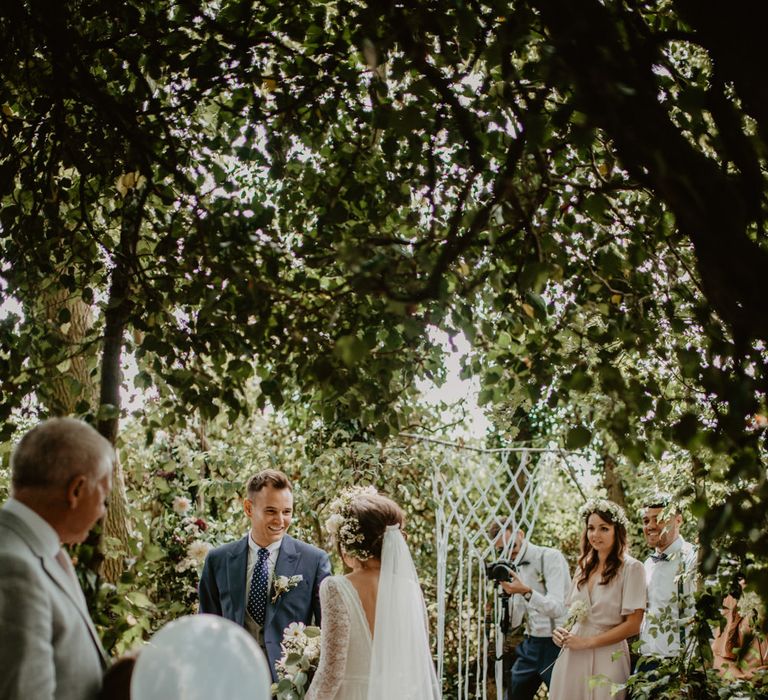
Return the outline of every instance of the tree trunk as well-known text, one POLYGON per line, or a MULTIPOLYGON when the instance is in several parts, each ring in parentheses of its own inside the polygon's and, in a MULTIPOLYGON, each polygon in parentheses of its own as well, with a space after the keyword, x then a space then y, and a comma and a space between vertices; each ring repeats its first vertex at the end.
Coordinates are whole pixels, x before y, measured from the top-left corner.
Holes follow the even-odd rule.
MULTIPOLYGON (((114 548, 117 550, 111 553, 115 556, 104 556, 101 567, 100 572, 104 579, 111 583, 116 583, 124 571, 124 561, 130 551, 128 547, 131 537, 130 520, 128 514, 128 507, 122 466, 118 452, 113 471, 112 490, 109 497, 106 517, 103 526, 103 536, 108 543, 112 537, 120 541, 120 545, 114 548)), ((102 550, 107 549, 102 541, 102 550)))
MULTIPOLYGON (((120 408, 121 362, 124 334, 133 303, 131 296, 131 281, 134 270, 137 246, 146 192, 145 187, 143 191, 131 190, 126 194, 123 209, 120 244, 115 259, 115 266, 112 271, 108 302, 106 306, 98 423, 99 432, 114 445, 118 434, 120 408)), ((104 557, 104 540, 115 538, 120 541, 119 551, 127 554, 130 535, 123 472, 120 460, 116 459, 113 475, 113 489, 109 500, 107 517, 104 524, 102 540, 99 544, 100 554, 100 573, 106 580, 115 583, 124 570, 124 556, 104 557)))
POLYGON ((72 294, 64 288, 57 286, 42 294, 40 301, 52 338, 60 344, 62 361, 45 373, 49 376, 48 381, 41 382, 37 391, 38 397, 52 416, 66 416, 78 413, 85 413, 93 410, 96 397, 96 387, 92 373, 96 358, 95 353, 82 346, 93 325, 93 308, 80 297, 72 294), (60 314, 64 309, 69 313, 69 321, 63 325, 60 320, 60 314))
MULTIPOLYGON (((208 421, 201 416, 198 428, 199 447, 202 453, 207 455, 209 448, 209 443, 207 435, 207 431, 208 421)), ((203 513, 205 509, 205 496, 204 489, 198 488, 196 495, 196 506, 198 513, 203 513)), ((209 472, 208 458, 206 457, 201 461, 200 472, 201 482, 208 478, 209 472)))
POLYGON ((606 490, 608 498, 626 510, 626 497, 623 483, 617 469, 617 465, 614 459, 609 456, 604 456, 603 461, 603 485, 606 490))

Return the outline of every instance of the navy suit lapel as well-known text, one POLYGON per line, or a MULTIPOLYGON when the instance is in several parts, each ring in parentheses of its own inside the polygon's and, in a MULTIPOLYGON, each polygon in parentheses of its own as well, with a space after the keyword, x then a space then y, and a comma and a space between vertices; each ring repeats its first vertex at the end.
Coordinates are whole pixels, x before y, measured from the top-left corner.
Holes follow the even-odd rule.
MULTIPOLYGON (((297 550, 294 539, 285 535, 281 544, 274 570, 272 587, 274 587, 274 580, 279 576, 283 576, 290 577, 294 575, 297 569, 300 558, 300 554, 297 550)), ((265 625, 268 627, 284 596, 280 596, 275 603, 271 603, 272 591, 270 591, 270 597, 266 612, 265 625)))
POLYGON ((298 565, 300 556, 297 550, 294 539, 286 535, 283 537, 275 567, 275 576, 293 576, 298 565))
POLYGON ((235 622, 242 626, 245 624, 245 605, 248 550, 248 535, 238 541, 230 552, 226 563, 229 588, 232 593, 235 622))

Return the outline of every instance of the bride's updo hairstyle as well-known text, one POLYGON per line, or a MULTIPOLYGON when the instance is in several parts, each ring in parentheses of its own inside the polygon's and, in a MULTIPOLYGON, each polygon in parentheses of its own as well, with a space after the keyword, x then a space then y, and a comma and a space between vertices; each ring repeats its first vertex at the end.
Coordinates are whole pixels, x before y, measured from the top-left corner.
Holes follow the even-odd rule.
POLYGON ((402 529, 404 522, 404 514, 401 508, 391 499, 380 494, 373 495, 363 495, 354 500, 350 506, 350 515, 359 522, 359 532, 362 537, 360 544, 360 549, 367 551, 371 558, 381 559, 383 539, 387 526, 398 525, 402 529))
POLYGON ((339 553, 364 561, 373 558, 380 559, 384 534, 388 526, 396 525, 402 528, 404 521, 404 512, 393 500, 376 492, 375 488, 370 487, 353 487, 344 492, 329 505, 330 516, 326 522, 326 528, 337 546, 339 553))

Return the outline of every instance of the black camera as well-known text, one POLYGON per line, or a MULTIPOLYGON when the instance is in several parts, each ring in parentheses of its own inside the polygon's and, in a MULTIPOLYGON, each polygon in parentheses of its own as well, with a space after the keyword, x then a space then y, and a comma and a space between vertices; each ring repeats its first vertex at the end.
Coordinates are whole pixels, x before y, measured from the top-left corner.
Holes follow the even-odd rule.
POLYGON ((511 581, 516 569, 514 565, 504 560, 499 560, 485 565, 486 571, 486 576, 490 579, 498 583, 511 581))

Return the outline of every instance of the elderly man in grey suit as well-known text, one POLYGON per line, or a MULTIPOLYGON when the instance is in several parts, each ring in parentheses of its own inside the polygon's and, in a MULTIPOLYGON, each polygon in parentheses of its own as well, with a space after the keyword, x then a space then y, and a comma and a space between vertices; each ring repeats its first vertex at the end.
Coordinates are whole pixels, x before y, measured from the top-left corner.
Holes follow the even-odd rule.
POLYGON ((11 457, 11 498, 0 508, 0 698, 7 700, 86 700, 96 697, 100 689, 106 659, 70 559, 62 545, 82 542, 95 522, 105 515, 105 502, 111 488, 114 451, 110 443, 88 424, 71 418, 57 418, 42 422, 22 437, 11 457))

